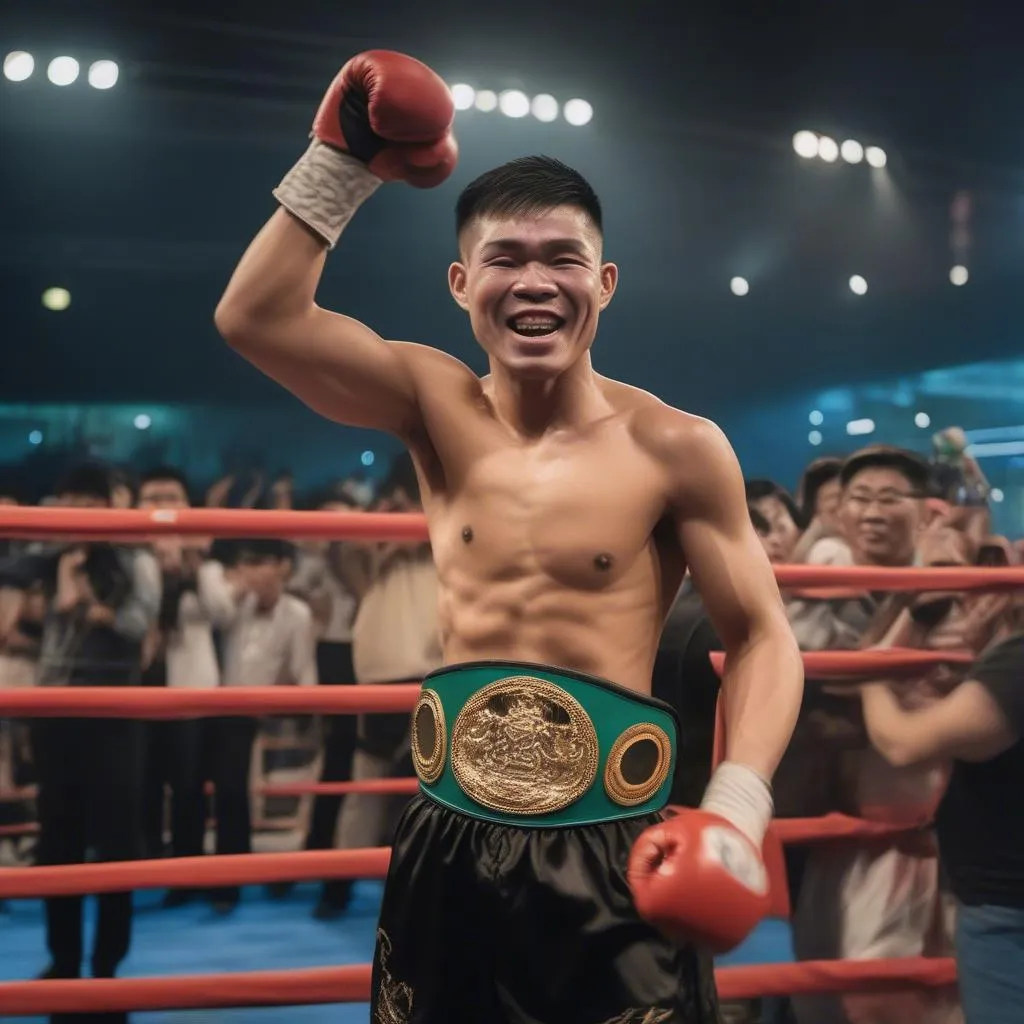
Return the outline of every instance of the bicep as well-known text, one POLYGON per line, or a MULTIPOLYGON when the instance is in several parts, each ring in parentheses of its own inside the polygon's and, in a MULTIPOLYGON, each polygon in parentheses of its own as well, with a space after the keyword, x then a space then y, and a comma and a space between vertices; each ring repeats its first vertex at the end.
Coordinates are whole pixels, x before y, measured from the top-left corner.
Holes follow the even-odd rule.
POLYGON ((785 625, 786 619, 774 573, 750 520, 741 470, 731 447, 719 430, 708 423, 702 430, 700 459, 687 459, 680 472, 689 471, 688 479, 681 482, 676 511, 677 528, 680 542, 694 581, 716 630, 727 649, 745 640, 752 631, 774 619, 785 625))
POLYGON ((419 347, 385 340, 356 319, 314 306, 294 319, 268 323, 264 328, 249 324, 232 345, 250 362, 322 416, 346 425, 383 430, 403 437, 418 426, 419 414, 411 351, 419 347))

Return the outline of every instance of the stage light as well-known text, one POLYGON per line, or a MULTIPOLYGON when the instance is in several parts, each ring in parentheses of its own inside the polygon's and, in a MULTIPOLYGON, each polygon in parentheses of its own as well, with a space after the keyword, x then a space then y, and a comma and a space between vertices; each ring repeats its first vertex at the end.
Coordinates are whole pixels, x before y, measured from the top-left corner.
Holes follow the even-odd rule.
POLYGON ((559 105, 557 101, 553 96, 546 94, 539 94, 532 99, 531 106, 531 111, 534 117, 541 122, 550 123, 557 119, 559 112, 559 105))
POLYGON ((481 90, 476 93, 475 101, 475 105, 478 110, 482 112, 492 112, 498 107, 498 98, 496 93, 490 90, 481 90))
POLYGON ((811 430, 808 435, 808 442, 813 446, 817 446, 821 444, 823 439, 823 436, 819 430, 811 430))
POLYGON ((520 118, 529 114, 530 104, 528 97, 522 92, 518 90, 506 90, 499 95, 499 109, 505 116, 513 118, 520 118))
POLYGON ((965 266, 959 265, 952 267, 949 273, 950 282, 955 286, 963 286, 969 281, 969 271, 965 266))
POLYGON ((72 57, 68 56, 60 56, 53 59, 49 64, 47 74, 51 83, 58 86, 66 86, 75 82, 79 74, 79 62, 72 57))
POLYGON ((824 418, 823 413, 819 410, 813 410, 809 415, 809 423, 813 426, 820 426, 823 422, 824 418))
POLYGON ((63 311, 67 309, 71 301, 71 297, 70 293, 67 289, 60 287, 50 287, 43 292, 42 297, 42 303, 45 308, 51 311, 63 311))
POLYGON ((43 439, 43 435, 41 431, 37 430, 32 430, 28 436, 28 440, 31 445, 38 445, 42 443, 43 439))
POLYGON ((846 426, 846 431, 849 436, 861 436, 868 435, 874 432, 876 424, 871 418, 864 418, 848 422, 846 426))
POLYGON ((876 169, 880 169, 885 167, 887 163, 887 156, 884 150, 876 146, 868 146, 865 151, 865 156, 867 161, 870 166, 876 169))
POLYGON ((805 159, 810 159, 818 155, 818 136, 813 132, 806 130, 796 132, 792 140, 793 149, 797 155, 805 159))
POLYGON ((924 412, 919 412, 915 415, 914 420, 915 426, 921 429, 927 429, 931 424, 930 416, 924 412))
POLYGON ((1004 492, 999 488, 993 488, 990 492, 990 498, 995 503, 1002 503, 1005 497, 1004 492))
POLYGON ((730 291, 736 296, 741 297, 748 294, 750 287, 748 282, 744 277, 736 276, 730 280, 730 291))
POLYGON ((375 452, 368 450, 362 452, 360 459, 362 465, 368 467, 373 465, 375 461, 375 452))
POLYGON ((850 164, 858 164, 864 159, 864 148, 857 140, 847 139, 841 144, 840 153, 844 161, 850 164))
POLYGON ((868 291, 868 286, 864 277, 860 275, 852 275, 848 282, 850 290, 856 295, 863 296, 868 291))
POLYGON ((12 51, 5 56, 3 67, 4 77, 13 82, 19 82, 27 80, 32 74, 34 70, 34 58, 30 53, 23 51, 12 51))
POLYGON ((563 110, 563 115, 565 119, 570 125, 577 126, 583 126, 590 122, 593 116, 593 109, 590 103, 582 99, 571 99, 565 103, 563 110))
POLYGON ((833 163, 838 159, 839 153, 839 146, 831 137, 823 136, 818 139, 818 157, 825 162, 829 163, 833 163))
POLYGON ((459 83, 451 86, 450 91, 455 109, 458 110, 468 110, 473 106, 476 96, 475 90, 470 86, 466 84, 459 83))
POLYGON ((117 83, 119 75, 119 68, 116 62, 109 60, 100 60, 93 63, 89 68, 87 78, 89 85, 98 90, 106 90, 111 88, 117 83))

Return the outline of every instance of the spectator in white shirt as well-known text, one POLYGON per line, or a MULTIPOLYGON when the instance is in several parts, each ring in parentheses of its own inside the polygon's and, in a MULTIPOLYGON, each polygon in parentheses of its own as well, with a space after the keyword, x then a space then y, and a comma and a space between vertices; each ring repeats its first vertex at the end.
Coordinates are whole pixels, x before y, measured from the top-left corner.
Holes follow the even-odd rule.
MULTIPOLYGON (((144 648, 143 685, 209 689, 219 686, 220 672, 211 630, 227 625, 235 615, 235 591, 225 578, 224 566, 208 557, 209 539, 171 536, 153 542, 152 549, 162 573, 162 598, 158 621, 149 633, 144 648)), ((205 723, 201 718, 147 722, 144 818, 144 837, 151 857, 163 855, 163 836, 166 785, 171 798, 171 848, 175 856, 202 855, 206 816, 202 754, 204 747, 205 723)), ((182 471, 163 465, 145 474, 140 481, 138 504, 141 509, 183 509, 190 506, 188 483, 182 471)), ((194 889, 169 890, 164 900, 164 907, 180 906, 195 895, 194 889)))
MULTIPOLYGON (((293 570, 293 551, 287 542, 274 539, 240 540, 236 568, 237 605, 231 622, 225 632, 222 686, 316 685, 318 681, 316 659, 316 632, 311 611, 307 604, 284 590, 293 570)), ((249 779, 253 747, 258 725, 257 718, 229 717, 209 720, 217 822, 217 854, 251 853, 251 821, 249 779)), ((240 894, 236 887, 213 893, 214 908, 227 913, 237 905, 240 894)))
MULTIPOLYGON (((288 585, 289 591, 309 602, 318 631, 317 662, 320 685, 350 685, 355 683, 352 642, 354 620, 359 602, 369 586, 371 550, 367 545, 347 542, 313 542, 300 545, 295 571, 288 585)), ((323 753, 320 775, 320 782, 342 782, 350 779, 356 742, 356 716, 351 714, 323 716, 323 753)), ((306 849, 333 849, 339 814, 344 798, 339 796, 316 796, 305 845, 306 849)), ((328 919, 336 915, 338 904, 347 901, 347 882, 325 881, 313 913, 317 919, 328 919)), ((349 495, 344 483, 333 488, 326 500, 316 503, 319 511, 352 513, 362 509, 349 495)), ((292 887, 286 883, 270 887, 273 895, 284 895, 292 887)))

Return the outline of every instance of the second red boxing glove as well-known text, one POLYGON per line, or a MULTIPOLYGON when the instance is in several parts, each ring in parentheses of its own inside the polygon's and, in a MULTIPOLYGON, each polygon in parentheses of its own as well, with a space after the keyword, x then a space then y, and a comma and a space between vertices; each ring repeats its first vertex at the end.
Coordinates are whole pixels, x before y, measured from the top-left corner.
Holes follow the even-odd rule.
POLYGON ((447 84, 431 69, 416 59, 393 51, 377 50, 359 54, 344 65, 325 95, 313 123, 313 136, 364 163, 374 175, 385 181, 402 181, 419 188, 433 187, 444 181, 456 166, 458 150, 451 130, 455 107, 447 84))
POLYGON ((767 913, 770 907, 767 874, 759 851, 749 839, 721 816, 702 810, 687 810, 642 832, 635 843, 628 863, 628 879, 639 915, 667 935, 681 942, 699 944, 716 953, 725 953, 740 944, 767 913))

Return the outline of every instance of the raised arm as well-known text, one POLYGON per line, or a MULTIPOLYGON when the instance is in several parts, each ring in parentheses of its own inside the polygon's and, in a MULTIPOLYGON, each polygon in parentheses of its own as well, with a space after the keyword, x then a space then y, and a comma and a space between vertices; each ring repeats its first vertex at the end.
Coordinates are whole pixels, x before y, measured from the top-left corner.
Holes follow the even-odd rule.
POLYGON ((330 87, 314 121, 312 145, 274 192, 280 206, 245 252, 214 314, 218 329, 233 348, 319 413, 338 422, 387 431, 405 437, 419 425, 419 415, 412 353, 420 347, 385 341, 363 323, 319 308, 314 298, 327 255, 358 208, 386 180, 403 180, 423 188, 441 183, 456 165, 456 147, 449 130, 454 112, 448 88, 428 67, 400 54, 376 50, 349 60, 330 87))

